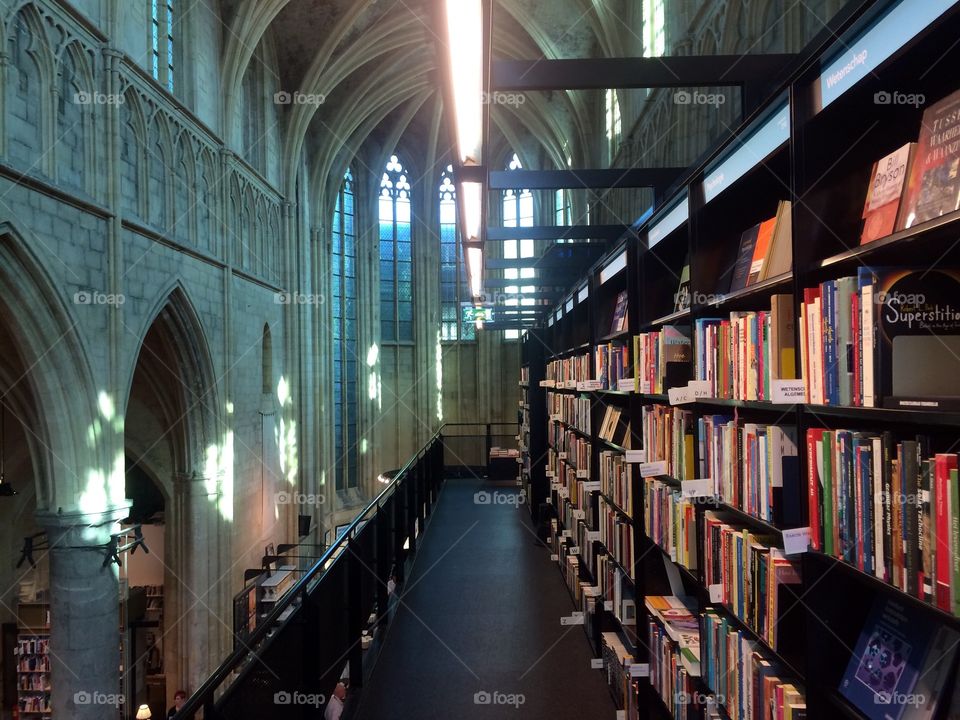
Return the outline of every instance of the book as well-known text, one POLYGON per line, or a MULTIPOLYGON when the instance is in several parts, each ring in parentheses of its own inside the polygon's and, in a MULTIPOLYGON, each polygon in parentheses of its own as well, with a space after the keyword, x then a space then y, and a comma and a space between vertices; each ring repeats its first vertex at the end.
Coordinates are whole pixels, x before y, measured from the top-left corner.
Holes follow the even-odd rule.
POLYGON ((875 269, 874 297, 877 303, 877 343, 879 366, 879 392, 884 408, 935 410, 960 407, 960 328, 960 270, 939 268, 929 270, 893 269, 875 269))
POLYGON ((618 294, 615 305, 613 318, 610 331, 611 335, 623 332, 627 328, 628 318, 628 293, 624 290, 618 294))
POLYGON ((917 144, 909 143, 874 163, 871 171, 867 194, 862 215, 864 223, 861 238, 862 245, 893 233, 896 229, 904 187, 917 144))
POLYGON ((767 261, 760 276, 761 281, 781 275, 792 270, 792 203, 788 200, 780 201, 775 219, 775 228, 767 261))
POLYGON ((960 208, 960 90, 929 107, 924 111, 918 143, 904 194, 904 206, 902 212, 901 228, 909 228, 960 208))
POLYGON ((840 693, 871 720, 900 720, 911 701, 922 668, 937 645, 933 638, 941 627, 922 614, 909 612, 905 606, 896 600, 884 597, 877 600, 871 609, 848 664, 840 685, 840 693))
POLYGON ((690 266, 687 260, 682 268, 677 292, 675 296, 674 312, 678 312, 689 309, 691 305, 690 280, 690 266))
POLYGON ((746 286, 752 285, 765 276, 765 271, 769 258, 773 239, 777 224, 777 217, 763 221, 760 225, 758 230, 746 286))
POLYGON ((728 292, 733 292, 746 288, 753 263, 755 249, 762 224, 759 223, 747 230, 742 234, 736 259, 733 268, 728 292))

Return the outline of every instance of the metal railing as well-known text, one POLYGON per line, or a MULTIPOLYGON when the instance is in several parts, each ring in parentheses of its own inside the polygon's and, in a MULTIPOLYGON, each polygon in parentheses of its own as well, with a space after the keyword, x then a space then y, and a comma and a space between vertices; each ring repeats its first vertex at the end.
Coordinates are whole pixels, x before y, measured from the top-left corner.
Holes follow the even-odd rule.
POLYGON ((185 703, 175 720, 192 720, 202 711, 203 720, 251 718, 297 718, 320 717, 321 699, 328 696, 340 678, 345 665, 349 663, 351 684, 362 684, 363 662, 361 636, 372 613, 388 609, 388 583, 392 574, 401 582, 407 556, 415 550, 418 536, 438 496, 444 477, 444 448, 442 427, 367 507, 280 600, 242 646, 238 647, 185 703))

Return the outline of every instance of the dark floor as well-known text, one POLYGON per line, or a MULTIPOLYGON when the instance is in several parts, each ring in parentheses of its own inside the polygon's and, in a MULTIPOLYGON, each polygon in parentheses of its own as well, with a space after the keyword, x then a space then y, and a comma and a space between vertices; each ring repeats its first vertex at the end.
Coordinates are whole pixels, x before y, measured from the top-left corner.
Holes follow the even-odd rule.
POLYGON ((517 488, 488 485, 482 480, 448 480, 423 539, 414 568, 406 583, 400 605, 369 683, 363 689, 355 718, 362 720, 436 720, 486 718, 614 719, 615 709, 601 672, 590 668, 591 652, 582 626, 561 626, 561 616, 569 616, 575 608, 557 566, 545 548, 537 543, 527 507, 504 503, 478 504, 474 498, 479 491, 515 496, 517 488), (483 704, 479 693, 489 693, 491 704, 483 704))

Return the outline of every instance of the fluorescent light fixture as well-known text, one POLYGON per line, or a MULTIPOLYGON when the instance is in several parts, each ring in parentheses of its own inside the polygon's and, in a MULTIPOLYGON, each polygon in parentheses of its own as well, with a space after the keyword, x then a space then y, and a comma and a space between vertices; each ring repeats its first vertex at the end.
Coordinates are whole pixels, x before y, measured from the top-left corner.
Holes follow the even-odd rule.
POLYGON ((482 0, 445 0, 448 35, 447 41, 449 52, 458 148, 461 164, 466 165, 482 165, 483 117, 483 63, 484 57, 482 0))
POLYGON ((627 252, 624 250, 602 269, 600 273, 600 284, 603 284, 613 277, 621 271, 626 268, 627 262, 627 252))
POLYGON ((470 241, 475 241, 481 239, 483 204, 483 184, 476 182, 461 182, 461 194, 463 205, 465 227, 463 236, 470 241))
POLYGON ((467 261, 471 292, 473 297, 479 297, 482 293, 483 250, 479 247, 467 247, 467 261))

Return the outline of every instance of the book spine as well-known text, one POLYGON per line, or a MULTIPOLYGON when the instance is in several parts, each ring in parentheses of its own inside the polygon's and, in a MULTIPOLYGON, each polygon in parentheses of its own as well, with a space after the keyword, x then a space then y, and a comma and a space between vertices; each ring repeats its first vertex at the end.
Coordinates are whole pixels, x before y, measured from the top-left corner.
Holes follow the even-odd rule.
POLYGON ((919 597, 919 581, 920 567, 917 561, 918 529, 918 520, 916 508, 919 495, 918 480, 919 469, 917 463, 917 443, 913 441, 904 441, 901 445, 901 457, 903 480, 903 491, 902 506, 905 517, 905 552, 906 592, 914 597, 919 597))
POLYGON ((817 458, 817 446, 819 439, 816 429, 808 429, 806 447, 807 451, 808 493, 808 518, 811 529, 811 545, 815 551, 820 551, 823 547, 823 529, 820 516, 820 482, 817 458))
POLYGON ((887 432, 882 435, 882 483, 883 491, 882 495, 884 505, 883 512, 884 524, 883 528, 884 556, 884 578, 887 583, 894 584, 895 553, 894 532, 893 501, 892 495, 893 491, 893 441, 891 433, 887 432))
POLYGON ((934 497, 935 533, 936 543, 935 547, 936 605, 942 610, 951 612, 950 530, 950 499, 949 486, 950 482, 948 454, 936 454, 934 464, 934 497))
POLYGON ((950 468, 950 480, 948 484, 950 499, 950 529, 951 595, 953 614, 960 617, 960 475, 957 468, 950 468))

